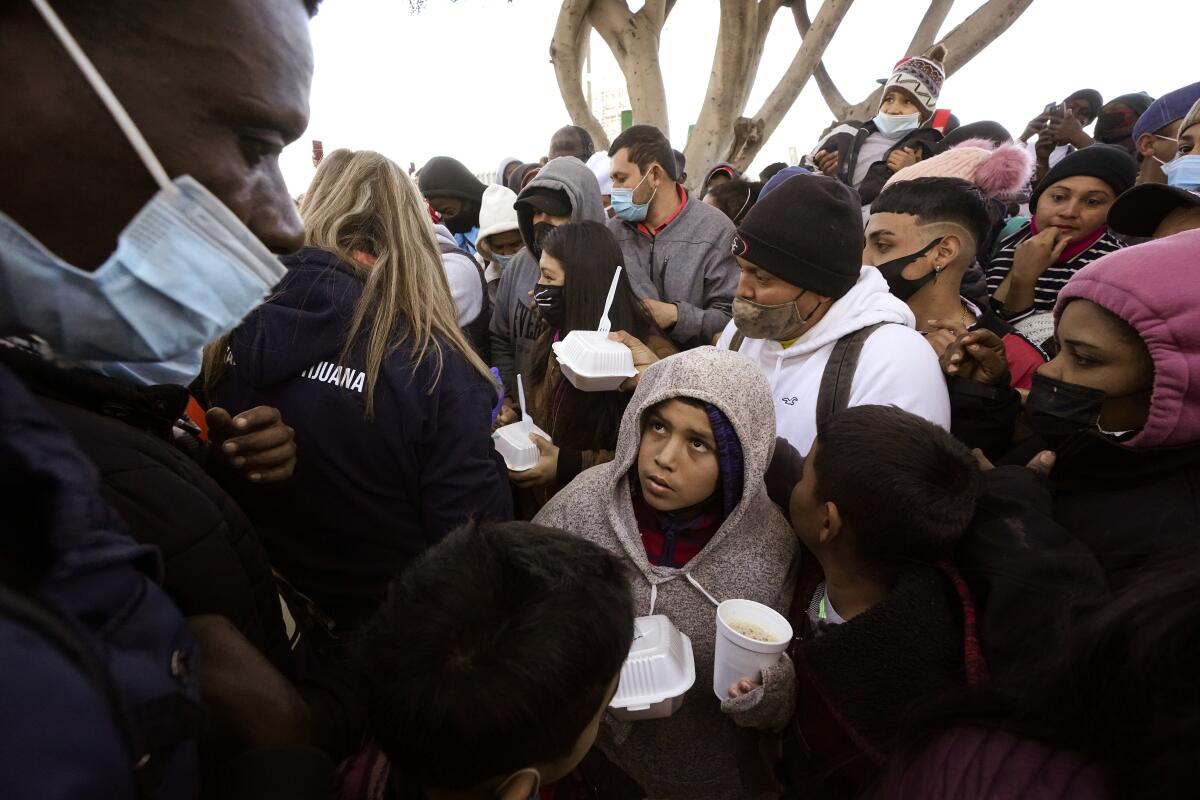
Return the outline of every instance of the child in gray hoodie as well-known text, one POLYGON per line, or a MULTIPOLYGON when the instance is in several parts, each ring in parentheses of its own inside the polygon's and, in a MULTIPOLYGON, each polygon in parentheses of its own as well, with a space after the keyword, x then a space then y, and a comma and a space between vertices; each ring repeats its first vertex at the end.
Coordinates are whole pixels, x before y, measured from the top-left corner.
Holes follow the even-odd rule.
POLYGON ((766 379, 756 365, 736 353, 704 347, 667 358, 646 370, 623 417, 614 461, 583 472, 544 507, 534 522, 560 528, 594 542, 627 560, 636 572, 633 587, 637 615, 664 614, 692 641, 697 678, 682 707, 669 718, 622 723, 607 716, 598 742, 610 759, 643 787, 646 797, 696 800, 756 797, 745 771, 756 759, 743 757, 753 745, 745 732, 724 716, 712 689, 715 637, 715 601, 743 597, 786 613, 794 587, 798 545, 780 510, 768 499, 763 476, 776 444, 773 405, 766 379))

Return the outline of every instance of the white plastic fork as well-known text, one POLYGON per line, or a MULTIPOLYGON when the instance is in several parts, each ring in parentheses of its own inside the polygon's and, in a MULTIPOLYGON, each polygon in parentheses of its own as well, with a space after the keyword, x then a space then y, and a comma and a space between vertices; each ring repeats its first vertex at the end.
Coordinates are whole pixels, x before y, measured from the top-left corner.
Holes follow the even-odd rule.
POLYGON ((518 373, 517 381, 519 405, 521 413, 521 421, 525 428, 530 429, 531 421, 526 411, 526 407, 525 394, 523 388, 522 376, 518 373))
POLYGON ((597 331, 606 335, 610 332, 611 324, 609 317, 609 311, 614 300, 622 268, 623 267, 619 266, 615 269, 614 276, 607 297, 602 317, 597 331))

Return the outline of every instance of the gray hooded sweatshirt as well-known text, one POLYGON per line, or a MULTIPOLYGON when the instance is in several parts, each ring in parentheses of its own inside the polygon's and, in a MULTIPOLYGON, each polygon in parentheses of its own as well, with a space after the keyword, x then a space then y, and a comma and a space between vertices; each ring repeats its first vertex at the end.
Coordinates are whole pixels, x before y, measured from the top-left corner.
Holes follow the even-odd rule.
POLYGON ((530 249, 533 238, 533 208, 522 201, 537 187, 562 190, 567 194, 572 208, 571 221, 606 222, 607 216, 601 201, 599 185, 594 175, 586 165, 574 157, 562 157, 550 161, 520 194, 515 205, 518 215, 519 228, 526 246, 503 272, 497 287, 490 330, 493 365, 499 370, 508 396, 516 397, 515 375, 519 373, 528 375, 532 367, 532 352, 534 343, 545 325, 536 314, 530 294, 538 280, 539 266, 530 249))
POLYGON ((712 688, 715 639, 715 605, 693 584, 693 580, 718 601, 740 597, 763 603, 786 615, 792 598, 798 554, 797 539, 777 507, 768 498, 763 476, 775 448, 773 400, 765 377, 755 364, 738 354, 706 346, 672 356, 650 367, 643 375, 622 420, 614 461, 583 472, 547 504, 533 521, 579 535, 626 559, 635 571, 632 580, 637 615, 664 614, 692 641, 697 677, 681 708, 670 718, 623 723, 607 715, 599 742, 611 759, 641 785, 647 797, 677 800, 723 800, 756 796, 743 782, 738 769, 753 768, 754 759, 746 757, 749 735, 724 715, 712 688), (630 492, 640 443, 642 418, 647 408, 679 396, 699 399, 720 409, 732 425, 742 446, 744 465, 743 497, 706 546, 680 570, 650 565, 634 513, 630 492))
POLYGON ((722 212, 689 195, 677 216, 651 236, 640 223, 630 223, 617 219, 608 220, 608 225, 621 246, 632 287, 640 298, 672 303, 678 307, 678 321, 666 335, 682 348, 711 343, 731 319, 731 306, 739 278, 739 269, 731 250, 735 227, 722 212))

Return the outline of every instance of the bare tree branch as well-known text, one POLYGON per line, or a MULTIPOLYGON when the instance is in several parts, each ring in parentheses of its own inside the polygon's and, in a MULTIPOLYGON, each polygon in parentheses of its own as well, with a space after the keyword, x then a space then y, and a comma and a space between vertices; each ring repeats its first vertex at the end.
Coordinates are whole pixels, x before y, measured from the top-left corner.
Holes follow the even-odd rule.
MULTIPOLYGON (((813 75, 824 100, 836 119, 840 121, 848 118, 847 113, 852 106, 837 88, 822 61, 817 65, 813 75)), ((802 38, 806 37, 812 25, 807 9, 807 0, 797 0, 792 7, 793 16, 802 38)))
POLYGON ((718 39, 705 100, 695 126, 695 132, 685 151, 688 162, 705 168, 690 170, 696 183, 709 166, 725 158, 736 140, 735 122, 744 110, 758 70, 770 25, 781 4, 778 0, 721 0, 718 39))
POLYGON ((1000 37, 1028 8, 1034 0, 989 0, 950 32, 942 41, 947 50, 946 69, 948 76, 954 73, 977 55, 992 42, 1000 37))
POLYGON ((920 55, 932 47, 941 28, 953 5, 956 0, 930 0, 930 4, 916 30, 905 55, 912 56, 920 55))
POLYGON ((587 130, 598 147, 607 148, 610 142, 600 123, 592 113, 585 98, 581 79, 583 64, 581 57, 592 26, 587 17, 593 0, 564 0, 558 19, 550 48, 550 59, 553 64, 562 97, 572 123, 587 130))
POLYGON ((789 110, 820 63, 824 53, 854 0, 824 0, 815 20, 802 40, 801 45, 788 69, 752 120, 757 128, 753 135, 748 135, 742 146, 732 154, 734 163, 740 168, 747 167, 763 144, 773 133, 789 110))
MULTIPOLYGON (((625 77, 635 122, 656 125, 669 136, 669 126, 665 88, 658 59, 661 25, 656 24, 656 14, 644 15, 645 7, 636 14, 632 14, 625 0, 593 0, 589 18, 614 55, 625 77)), ((663 5, 663 20, 668 9, 663 5)))

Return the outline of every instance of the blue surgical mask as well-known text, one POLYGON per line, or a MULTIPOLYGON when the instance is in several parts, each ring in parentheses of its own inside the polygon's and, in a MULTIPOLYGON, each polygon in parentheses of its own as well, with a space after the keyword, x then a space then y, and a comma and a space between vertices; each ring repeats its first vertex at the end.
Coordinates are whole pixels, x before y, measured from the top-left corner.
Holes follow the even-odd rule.
MULTIPOLYGON (((114 118, 160 188, 119 235, 115 252, 94 272, 83 271, 60 259, 17 223, 0 212, 0 269, 4 291, 0 295, 0 332, 33 333, 45 340, 57 356, 73 360, 143 365, 176 362, 190 372, 205 345, 236 326, 286 273, 284 267, 245 225, 200 183, 187 175, 171 180, 122 106, 45 0, 32 0, 114 118)), ((160 374, 181 374, 178 365, 160 374)))
POLYGON ((515 257, 515 254, 511 255, 504 255, 493 253, 491 257, 491 262, 493 263, 502 271, 508 267, 511 262, 515 257))
POLYGON ((894 136, 898 134, 917 129, 921 122, 921 116, 919 112, 905 115, 888 115, 881 111, 872 119, 879 132, 886 136, 894 136))
POLYGON ((650 177, 648 172, 634 189, 620 188, 613 188, 610 195, 611 207, 617 217, 628 222, 641 222, 645 220, 648 214, 649 207, 657 191, 657 186, 653 191, 650 199, 642 204, 635 204, 633 200, 634 192, 650 177))
POLYGON ((1179 156, 1163 165, 1162 169, 1166 176, 1168 185, 1179 188, 1191 190, 1200 187, 1200 154, 1179 156))
POLYGON ((203 365, 203 355, 202 350, 173 360, 162 362, 84 362, 83 365, 104 375, 142 386, 150 386, 166 384, 188 386, 199 376, 203 365))

